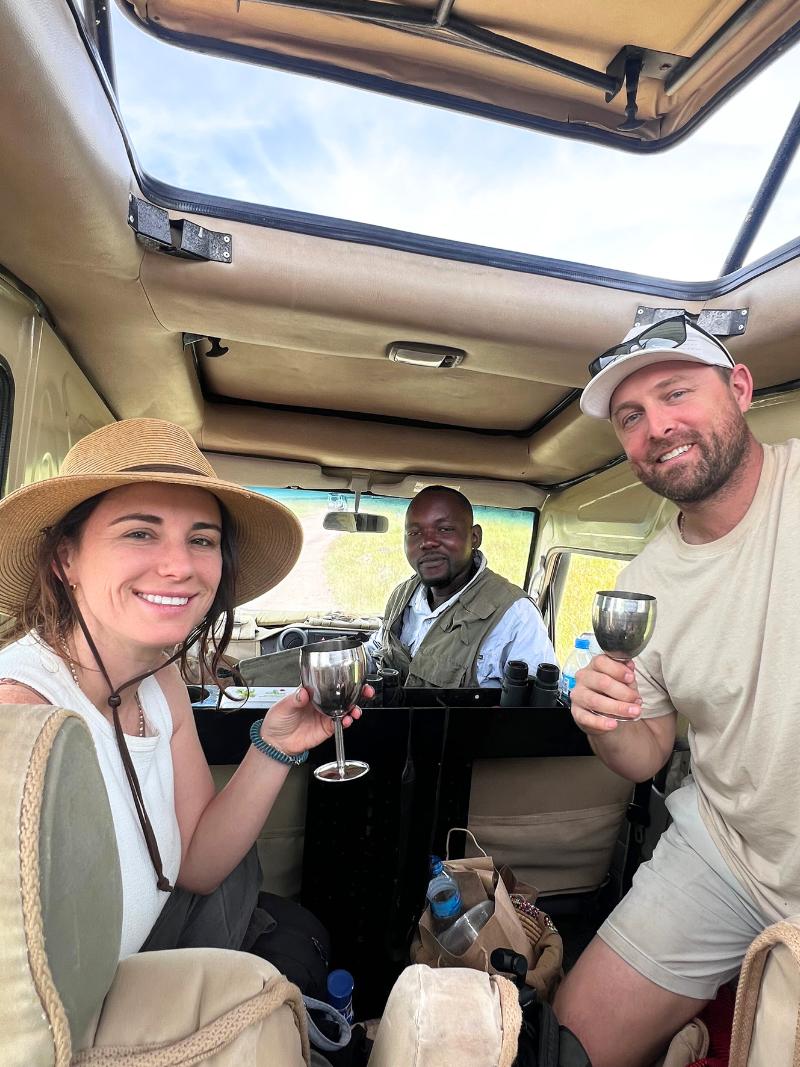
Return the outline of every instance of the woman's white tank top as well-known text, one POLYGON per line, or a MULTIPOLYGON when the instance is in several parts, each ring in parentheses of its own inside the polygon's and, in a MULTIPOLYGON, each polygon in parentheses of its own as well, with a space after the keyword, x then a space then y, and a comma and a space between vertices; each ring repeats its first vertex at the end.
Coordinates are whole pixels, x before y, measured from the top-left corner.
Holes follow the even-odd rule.
MULTIPOLYGON (((123 889, 123 915, 120 959, 133 954, 141 947, 169 896, 157 888, 155 875, 111 724, 89 700, 75 683, 65 662, 36 638, 30 634, 0 650, 0 678, 15 680, 34 689, 52 704, 79 713, 91 732, 108 795, 117 838, 123 889)), ((146 810, 154 830, 166 876, 174 886, 180 866, 181 844, 175 809, 172 758, 171 754, 172 716, 161 687, 152 675, 140 683, 138 691, 150 735, 143 738, 126 735, 125 739, 139 780, 146 810)))

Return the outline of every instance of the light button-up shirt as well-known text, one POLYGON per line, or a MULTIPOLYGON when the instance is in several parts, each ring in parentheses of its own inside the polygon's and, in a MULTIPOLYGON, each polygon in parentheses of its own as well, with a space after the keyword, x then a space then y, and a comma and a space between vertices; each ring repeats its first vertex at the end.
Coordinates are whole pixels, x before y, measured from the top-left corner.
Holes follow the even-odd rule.
MULTIPOLYGON (((482 687, 501 687, 505 663, 511 659, 525 660, 532 675, 540 662, 556 663, 555 654, 540 613, 533 603, 525 597, 512 604, 483 641, 477 659, 476 670, 478 685, 482 687)), ((478 569, 468 583, 448 600, 432 610, 428 602, 427 588, 420 582, 403 613, 400 636, 401 642, 413 658, 436 619, 461 597, 488 565, 483 553, 478 553, 480 561, 478 569)), ((384 629, 382 624, 365 645, 373 671, 383 646, 384 629)))

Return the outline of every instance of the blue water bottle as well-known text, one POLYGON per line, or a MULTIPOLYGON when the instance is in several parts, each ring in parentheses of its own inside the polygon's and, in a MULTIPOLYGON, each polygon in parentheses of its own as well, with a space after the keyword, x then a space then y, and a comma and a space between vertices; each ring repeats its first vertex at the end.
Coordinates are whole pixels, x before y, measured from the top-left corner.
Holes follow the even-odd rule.
POLYGON ((434 931, 438 935, 451 926, 460 916, 463 912, 463 903, 458 886, 454 878, 448 873, 439 857, 431 856, 430 864, 432 876, 427 889, 426 895, 429 902, 433 921, 434 931))
POLYGON ((330 972, 327 979, 328 1002, 342 1014, 352 1026, 354 1018, 352 999, 354 984, 353 976, 346 969, 337 969, 330 972))

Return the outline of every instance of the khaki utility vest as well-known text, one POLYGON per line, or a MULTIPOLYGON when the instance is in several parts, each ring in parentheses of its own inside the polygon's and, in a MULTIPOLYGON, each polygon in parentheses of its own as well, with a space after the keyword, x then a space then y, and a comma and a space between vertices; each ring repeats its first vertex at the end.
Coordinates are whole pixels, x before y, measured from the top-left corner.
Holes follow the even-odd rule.
POLYGON ((383 666, 399 670, 402 684, 408 687, 450 688, 477 687, 477 661, 482 643, 513 603, 526 597, 524 591, 486 567, 460 597, 436 619, 412 658, 400 639, 403 614, 419 584, 419 579, 415 576, 398 586, 390 596, 384 618, 383 666))

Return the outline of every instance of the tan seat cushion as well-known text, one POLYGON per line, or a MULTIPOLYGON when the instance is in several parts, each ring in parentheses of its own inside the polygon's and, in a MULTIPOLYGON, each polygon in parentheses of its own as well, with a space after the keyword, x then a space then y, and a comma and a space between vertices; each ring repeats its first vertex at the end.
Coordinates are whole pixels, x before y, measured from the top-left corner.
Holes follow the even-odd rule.
POLYGON ((91 1040, 72 1062, 77 1067, 180 1067, 197 1064, 206 1067, 264 1067, 270 1063, 282 1067, 302 1067, 310 1061, 304 1008, 299 990, 278 973, 272 965, 256 956, 220 949, 183 949, 139 954, 127 958, 120 965, 91 1040), (150 1056, 143 1055, 149 1045, 150 1056))
MULTIPOLYGON (((293 899, 299 896, 301 885, 309 772, 308 766, 294 767, 288 776, 259 835, 256 843, 262 871, 262 890, 293 899)), ((211 769, 217 791, 222 788, 237 769, 237 765, 213 765, 211 769)))
MULTIPOLYGON (((592 757, 537 758, 476 761, 473 771, 468 824, 482 849, 499 864, 509 864, 518 878, 536 886, 542 894, 587 891, 601 885, 609 872, 616 842, 623 824, 633 786, 592 757)), ((468 848, 467 855, 477 854, 468 848)))

